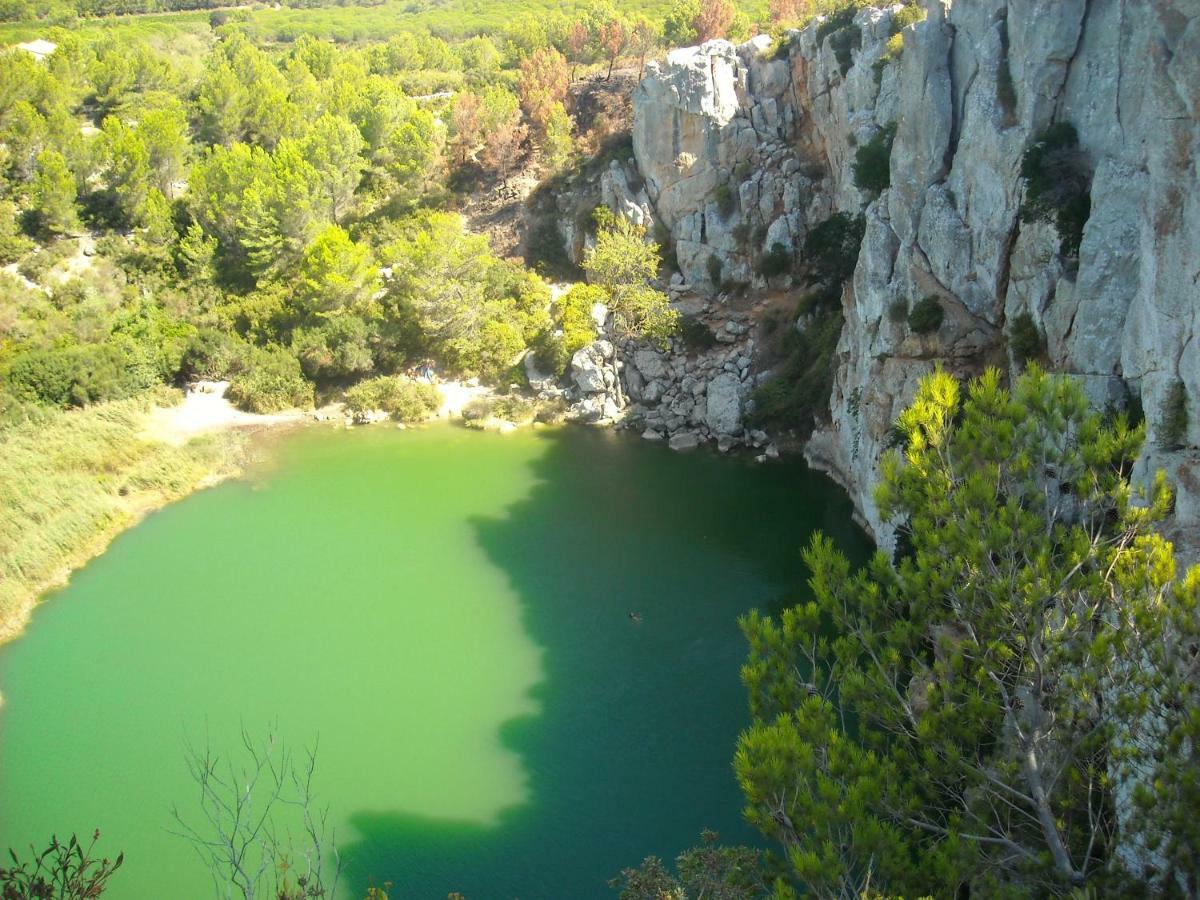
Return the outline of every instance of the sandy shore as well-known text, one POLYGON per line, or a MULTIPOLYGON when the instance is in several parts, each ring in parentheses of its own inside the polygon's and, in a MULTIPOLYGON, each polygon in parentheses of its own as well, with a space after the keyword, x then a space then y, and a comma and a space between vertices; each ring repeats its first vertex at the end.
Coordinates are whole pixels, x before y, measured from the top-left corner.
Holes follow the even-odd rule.
POLYGON ((202 382, 186 394, 182 403, 169 407, 155 407, 149 414, 144 434, 147 438, 179 446, 202 434, 229 429, 266 427, 301 422, 305 417, 305 413, 295 410, 269 415, 247 413, 236 408, 225 396, 228 382, 202 382))
POLYGON ((445 419, 461 418, 465 408, 471 401, 489 396, 493 393, 491 389, 480 385, 471 385, 456 381, 443 381, 436 385, 441 392, 443 401, 437 417, 445 419))

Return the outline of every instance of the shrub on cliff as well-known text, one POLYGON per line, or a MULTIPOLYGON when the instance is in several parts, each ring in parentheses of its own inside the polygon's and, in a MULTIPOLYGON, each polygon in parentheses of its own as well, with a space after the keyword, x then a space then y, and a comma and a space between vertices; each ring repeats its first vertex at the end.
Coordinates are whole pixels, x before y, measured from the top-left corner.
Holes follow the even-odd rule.
POLYGON ((720 287, 722 282, 723 267, 723 263, 720 257, 715 254, 710 254, 706 261, 706 270, 711 283, 716 287, 720 287))
POLYGON ((753 410, 747 417, 748 424, 757 427, 770 426, 774 428, 797 429, 803 432, 810 431, 817 417, 826 415, 835 374, 835 350, 842 330, 843 315, 837 306, 818 306, 809 314, 810 320, 802 333, 788 327, 782 338, 783 361, 774 367, 775 375, 771 380, 757 387, 751 395, 753 410))
POLYGON ((933 333, 939 329, 944 319, 945 312, 938 297, 934 295, 928 295, 915 303, 907 318, 909 327, 914 333, 922 335, 933 333))
POLYGON ((906 27, 926 19, 927 13, 925 9, 915 2, 909 2, 894 14, 890 27, 894 36, 899 34, 906 27))
POLYGON ((1158 431, 1159 444, 1165 449, 1178 449, 1186 443, 1188 424, 1188 400, 1186 387, 1181 379, 1175 379, 1170 385, 1163 403, 1160 424, 1158 431))
POLYGON ((1031 314, 1027 312, 1023 312, 1014 319, 1009 331, 1009 348, 1014 364, 1022 367, 1028 362, 1044 355, 1046 350, 1045 340, 1031 314))
POLYGON ((1028 222, 1041 221, 1054 222, 1061 238, 1060 251, 1066 256, 1078 255, 1085 224, 1090 214, 1091 171, 1079 146, 1078 132, 1070 122, 1058 122, 1046 129, 1026 151, 1022 159, 1021 174, 1026 190, 1021 210, 1022 220, 1028 222))
POLYGON ((878 194, 890 187, 890 156, 897 126, 893 123, 882 128, 868 141, 856 149, 853 171, 855 185, 861 190, 874 194, 878 194))
POLYGON ((865 219, 862 215, 854 216, 840 211, 814 227, 806 237, 803 249, 803 256, 808 268, 809 280, 815 284, 837 288, 853 275, 865 229, 865 219))
POLYGON ((786 273, 791 269, 793 262, 792 252, 787 246, 780 242, 775 242, 767 252, 763 254, 759 266, 759 271, 762 276, 769 279, 786 273))
POLYGON ((650 282, 656 277, 661 259, 658 244, 646 241, 646 229, 601 207, 597 212, 598 229, 595 246, 585 255, 584 266, 590 281, 604 290, 617 330, 631 336, 640 337, 663 344, 677 328, 679 315, 670 305, 666 294, 651 287, 650 282))
POLYGON ((721 183, 715 188, 713 196, 717 211, 722 220, 726 220, 732 215, 736 208, 736 196, 732 188, 726 183, 721 183))
POLYGON ((535 346, 539 367, 560 376, 565 372, 575 352, 593 341, 597 335, 597 328, 592 315, 593 307, 599 303, 607 303, 608 296, 602 288, 594 285, 576 284, 555 302, 553 315, 559 332, 548 332, 535 346))
POLYGON ((783 848, 782 863, 793 882, 815 897, 887 896, 1061 896, 1080 886, 1111 887, 1118 896, 1158 892, 1116 887, 1122 863, 1114 848, 1146 840, 1163 852, 1169 886, 1195 883, 1198 782, 1190 743, 1200 736, 1194 681, 1200 665, 1191 649, 1200 635, 1200 568, 1176 582, 1172 546, 1154 530, 1171 505, 1170 493, 1161 477, 1138 503, 1128 477, 1145 433, 1092 412, 1079 385, 1032 368, 1008 391, 993 369, 965 389, 946 372, 928 376, 897 423, 901 448, 885 455, 876 496, 883 519, 899 527, 900 559, 882 551, 859 571, 821 535, 805 553, 813 598, 771 619, 754 612, 741 621, 751 649, 743 671, 754 724, 740 737, 734 765, 750 823, 783 848), (1127 812, 1147 811, 1146 822, 1115 813, 1119 801, 1127 812))

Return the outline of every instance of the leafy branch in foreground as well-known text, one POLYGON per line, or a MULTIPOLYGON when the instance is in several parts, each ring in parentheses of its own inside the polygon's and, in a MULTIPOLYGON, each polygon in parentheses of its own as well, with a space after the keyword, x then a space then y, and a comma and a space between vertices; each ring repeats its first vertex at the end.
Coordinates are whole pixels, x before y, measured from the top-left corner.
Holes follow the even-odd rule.
POLYGON ((625 869, 608 884, 619 892, 619 900, 718 900, 753 900, 764 895, 768 888, 763 871, 761 851, 749 847, 719 845, 717 832, 706 830, 702 833, 702 844, 684 852, 676 858, 676 875, 656 856, 647 857, 639 867, 625 869))
POLYGON ((1085 886, 1121 891, 1133 877, 1160 893, 1189 893, 1197 878, 1196 679, 1200 570, 1176 582, 1173 549, 1153 528, 1169 512, 1171 497, 1161 474, 1144 499, 1131 488, 1128 474, 1145 438, 1143 430, 1092 413, 1079 386, 1031 367, 1009 392, 994 370, 973 381, 962 399, 958 382, 942 371, 928 377, 897 424, 906 448, 885 458, 877 498, 882 513, 897 525, 902 554, 896 564, 882 552, 857 573, 826 537, 816 536, 806 553, 814 600, 787 610, 775 621, 752 612, 742 623, 751 648, 743 673, 755 722, 740 739, 735 764, 750 821, 783 847, 785 869, 815 897, 858 897, 866 890, 951 896, 964 887, 988 896, 1054 896, 1085 886))
POLYGON ((313 788, 316 748, 297 758, 272 730, 259 742, 243 728, 241 736, 241 760, 220 757, 207 745, 203 748, 187 747, 188 769, 200 792, 199 805, 202 822, 194 827, 176 807, 172 812, 178 827, 174 833, 188 840, 208 867, 220 897, 268 897, 277 900, 311 900, 334 897, 342 866, 333 835, 328 828, 328 808, 317 808, 313 788), (298 846, 291 833, 293 826, 299 833, 298 846))
POLYGON ((95 830, 90 843, 85 847, 74 834, 65 844, 53 836, 48 847, 39 853, 31 847, 32 859, 22 862, 13 849, 8 850, 13 863, 11 868, 0 869, 0 900, 50 900, 86 900, 101 896, 110 878, 124 862, 123 852, 111 861, 107 858, 96 860, 92 855, 101 831, 95 830))

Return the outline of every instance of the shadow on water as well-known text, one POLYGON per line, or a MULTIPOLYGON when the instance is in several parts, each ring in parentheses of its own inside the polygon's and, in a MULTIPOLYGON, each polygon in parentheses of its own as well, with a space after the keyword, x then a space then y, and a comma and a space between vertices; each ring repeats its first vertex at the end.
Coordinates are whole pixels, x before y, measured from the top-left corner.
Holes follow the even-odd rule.
POLYGON ((520 755, 529 778, 529 803, 501 813, 491 826, 385 812, 361 811, 350 818, 358 838, 341 848, 350 887, 361 898, 368 883, 394 880, 393 897, 442 897, 455 890, 470 898, 605 897, 607 879, 651 853, 670 858, 697 841, 701 829, 714 828, 728 842, 753 842, 756 838, 740 818, 740 797, 730 766, 737 733, 748 723, 738 671, 746 651, 735 618, 752 607, 775 611, 803 597, 805 574, 799 552, 815 528, 827 532, 856 562, 865 559, 870 544, 852 521, 849 501, 832 483, 795 462, 764 465, 702 453, 686 456, 603 432, 571 429, 543 436, 549 445, 536 464, 537 485, 501 517, 473 520, 474 536, 490 561, 506 573, 520 601, 525 632, 544 650, 544 680, 533 690, 541 714, 506 722, 500 733, 502 745, 520 755))

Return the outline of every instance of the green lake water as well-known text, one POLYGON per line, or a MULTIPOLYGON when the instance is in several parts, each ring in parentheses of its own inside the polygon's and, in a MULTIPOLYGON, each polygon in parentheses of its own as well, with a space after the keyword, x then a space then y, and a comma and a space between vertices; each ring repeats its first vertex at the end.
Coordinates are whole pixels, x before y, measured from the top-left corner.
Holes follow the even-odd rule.
POLYGON ((751 841, 730 767, 734 743, 748 716, 737 672, 746 652, 735 618, 752 607, 775 610, 805 594, 800 549, 814 528, 823 529, 857 559, 868 549, 842 492, 798 462, 756 463, 703 453, 680 455, 636 439, 581 428, 493 436, 442 426, 425 430, 306 430, 280 441, 259 471, 168 507, 123 536, 38 609, 26 636, 0 650, 0 848, 101 828, 103 850, 128 858, 106 895, 113 898, 206 898, 214 888, 192 847, 170 832, 172 807, 197 820, 197 791, 187 772, 185 746, 235 747, 240 727, 262 735, 272 726, 297 749, 319 740, 315 785, 336 829, 346 897, 361 897, 368 883, 393 882, 392 898, 583 898, 612 896, 605 880, 651 853, 670 859, 711 827, 729 842, 751 841))

